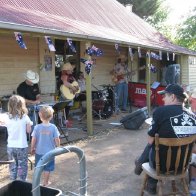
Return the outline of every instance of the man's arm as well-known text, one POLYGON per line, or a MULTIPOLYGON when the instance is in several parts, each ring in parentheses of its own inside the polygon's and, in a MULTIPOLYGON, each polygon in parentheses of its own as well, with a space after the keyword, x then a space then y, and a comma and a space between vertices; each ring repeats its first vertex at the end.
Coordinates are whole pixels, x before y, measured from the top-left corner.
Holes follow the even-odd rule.
POLYGON ((56 147, 59 147, 60 145, 60 140, 58 136, 56 139, 55 137, 55 141, 56 147))

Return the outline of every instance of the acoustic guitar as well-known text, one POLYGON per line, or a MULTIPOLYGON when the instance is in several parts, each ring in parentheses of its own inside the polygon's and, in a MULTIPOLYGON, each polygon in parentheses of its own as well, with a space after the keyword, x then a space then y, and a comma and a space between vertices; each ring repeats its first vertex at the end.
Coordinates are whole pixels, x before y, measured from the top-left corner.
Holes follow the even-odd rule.
POLYGON ((74 87, 76 87, 79 89, 77 91, 73 93, 74 92, 71 92, 69 88, 64 85, 61 85, 60 87, 60 91, 62 95, 65 99, 72 100, 73 100, 76 94, 80 93, 80 89, 78 83, 75 81, 70 84, 74 87))

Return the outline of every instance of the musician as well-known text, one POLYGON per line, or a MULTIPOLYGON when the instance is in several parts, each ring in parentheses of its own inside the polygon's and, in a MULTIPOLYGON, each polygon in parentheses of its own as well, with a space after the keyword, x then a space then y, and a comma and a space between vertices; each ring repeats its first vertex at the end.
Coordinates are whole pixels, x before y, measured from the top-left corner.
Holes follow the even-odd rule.
MULTIPOLYGON (((21 96, 25 99, 26 104, 29 111, 28 114, 30 118, 33 123, 33 125, 34 127, 37 123, 37 117, 35 111, 35 105, 40 103, 40 90, 38 84, 39 80, 39 76, 38 73, 31 71, 33 70, 28 70, 24 75, 25 81, 19 84, 19 85, 17 88, 17 94, 21 96)), ((28 139, 29 141, 29 138, 28 139)))
POLYGON ((122 101, 122 106, 121 111, 127 112, 127 108, 128 90, 128 82, 127 75, 126 75, 128 72, 128 67, 126 63, 126 59, 124 58, 118 58, 117 62, 114 67, 113 72, 115 76, 115 81, 114 81, 116 84, 115 89, 117 97, 116 98, 115 110, 116 114, 119 114, 120 110, 120 105, 121 105, 120 101, 122 101))
POLYGON ((40 102, 40 90, 38 84, 39 80, 39 76, 38 73, 31 71, 33 70, 28 70, 24 75, 25 81, 18 85, 17 90, 18 95, 22 96, 25 100, 27 105, 34 104, 39 104, 40 102))
POLYGON ((80 71, 78 77, 77 81, 80 89, 80 93, 78 94, 76 94, 76 96, 74 100, 77 101, 81 101, 79 102, 87 100, 86 99, 86 81, 84 77, 84 73, 80 71))
MULTIPOLYGON (((76 93, 79 89, 78 85, 73 85, 73 82, 77 80, 73 77, 73 72, 74 66, 72 65, 68 62, 69 63, 64 64, 61 69, 61 81, 62 85, 63 85, 68 88, 71 94, 75 95, 76 93)), ((65 109, 66 117, 67 117, 69 113, 70 107, 73 106, 73 99, 68 106, 67 105, 65 109)), ((60 96, 60 101, 70 99, 66 97, 66 96, 67 95, 62 93, 64 92, 60 91, 61 95, 60 96)))

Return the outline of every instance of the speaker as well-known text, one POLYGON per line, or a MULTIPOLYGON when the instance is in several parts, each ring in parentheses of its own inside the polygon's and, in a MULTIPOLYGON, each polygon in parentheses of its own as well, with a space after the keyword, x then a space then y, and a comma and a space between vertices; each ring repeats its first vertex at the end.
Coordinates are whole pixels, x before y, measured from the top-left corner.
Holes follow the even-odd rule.
POLYGON ((172 84, 180 84, 180 65, 178 64, 171 64, 173 65, 169 65, 166 71, 165 76, 165 80, 167 85, 172 84))
POLYGON ((148 117, 148 112, 147 107, 144 107, 135 111, 130 114, 129 114, 121 119, 120 121, 124 126, 126 129, 135 130, 139 129, 139 128, 144 122, 148 117))

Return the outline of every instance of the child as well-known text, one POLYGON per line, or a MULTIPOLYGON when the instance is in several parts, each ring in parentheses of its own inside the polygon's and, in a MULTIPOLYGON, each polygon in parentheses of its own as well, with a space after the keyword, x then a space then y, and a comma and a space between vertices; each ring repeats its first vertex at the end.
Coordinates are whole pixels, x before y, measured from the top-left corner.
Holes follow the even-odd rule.
POLYGON ((27 136, 26 132, 29 133, 31 132, 31 125, 33 124, 29 117, 27 116, 28 111, 26 107, 24 98, 20 96, 16 95, 14 95, 9 99, 8 106, 8 113, 1 115, 1 120, 0 124, 7 127, 7 131, 8 135, 7 144, 8 159, 10 160, 14 160, 14 162, 9 165, 10 175, 10 179, 12 180, 16 180, 18 176, 19 180, 25 181, 27 176, 28 168, 28 149, 27 136))
MULTIPOLYGON (((60 142, 59 135, 60 135, 57 128, 54 124, 50 123, 51 118, 52 120, 54 110, 49 106, 44 106, 40 109, 39 114, 39 116, 42 123, 35 126, 32 134, 31 149, 31 154, 35 154, 35 166, 37 166, 37 164, 43 155, 52 150, 56 147, 60 146, 60 142)), ((43 174, 44 176, 44 181, 43 186, 47 186, 50 184, 49 180, 50 172, 55 170, 55 166, 54 159, 45 165, 43 174)))
POLYGON ((193 91, 193 92, 190 97, 189 100, 190 106, 191 104, 191 109, 194 114, 196 114, 196 87, 193 91))

